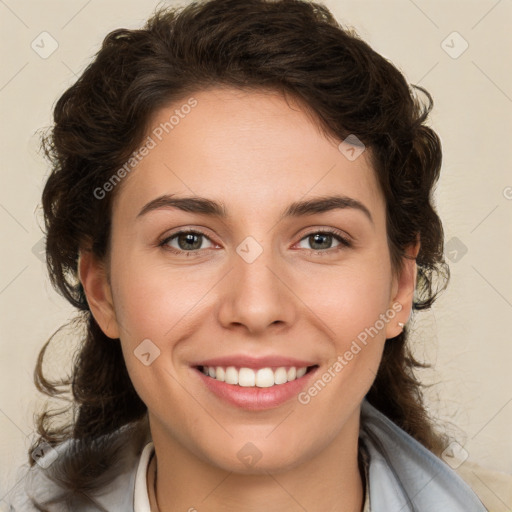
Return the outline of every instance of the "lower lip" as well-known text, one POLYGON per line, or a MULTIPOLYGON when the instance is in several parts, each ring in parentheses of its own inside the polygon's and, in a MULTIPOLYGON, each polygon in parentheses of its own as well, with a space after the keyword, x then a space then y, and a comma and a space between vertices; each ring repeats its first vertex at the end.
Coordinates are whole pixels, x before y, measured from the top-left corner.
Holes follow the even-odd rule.
POLYGON ((200 369, 195 368, 196 372, 210 391, 220 398, 237 407, 249 410, 263 410, 275 408, 280 406, 289 400, 297 396, 308 384, 310 380, 319 368, 315 366, 302 377, 286 383, 265 388, 253 387, 245 387, 237 385, 228 384, 205 375, 200 369))

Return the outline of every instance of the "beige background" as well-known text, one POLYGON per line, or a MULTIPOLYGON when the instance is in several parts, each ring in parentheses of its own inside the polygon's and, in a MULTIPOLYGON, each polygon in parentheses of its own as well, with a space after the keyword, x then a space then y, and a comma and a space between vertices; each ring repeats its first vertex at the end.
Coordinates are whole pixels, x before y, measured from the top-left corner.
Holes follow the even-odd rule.
MULTIPOLYGON (((435 372, 424 371, 424 381, 437 383, 428 393, 430 409, 458 439, 456 453, 488 468, 512 474, 512 341, 509 328, 512 318, 512 78, 510 62, 512 7, 511 1, 331 1, 326 2, 342 23, 352 25, 366 41, 403 71, 410 82, 425 86, 433 94, 436 106, 430 122, 442 138, 444 153, 443 173, 436 195, 439 212, 443 218, 452 274, 451 285, 431 312, 418 314, 413 322, 416 353, 435 364, 435 372)), ((157 3, 139 0, 99 1, 0 0, 0 38, 2 57, 0 72, 1 163, 0 224, 2 231, 0 278, 1 343, 0 348, 0 501, 16 481, 18 464, 24 462, 33 430, 32 415, 40 400, 31 380, 38 351, 49 335, 72 315, 72 309, 51 289, 37 249, 41 238, 39 200, 47 169, 45 162, 37 152, 38 142, 35 130, 50 124, 52 105, 90 61, 107 32, 119 27, 138 28, 157 3), (59 46, 48 58, 43 58, 30 46, 39 42, 39 53, 51 49, 50 35, 39 36, 46 30, 59 46)))

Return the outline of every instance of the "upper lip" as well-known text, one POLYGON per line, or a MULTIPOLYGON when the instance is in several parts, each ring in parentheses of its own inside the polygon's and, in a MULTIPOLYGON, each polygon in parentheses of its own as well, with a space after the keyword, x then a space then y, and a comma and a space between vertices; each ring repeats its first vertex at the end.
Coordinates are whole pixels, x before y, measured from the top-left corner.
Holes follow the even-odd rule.
POLYGON ((291 366, 299 368, 313 366, 317 365, 314 362, 288 357, 276 355, 272 355, 261 357, 255 357, 247 355, 234 355, 230 356, 218 357, 191 364, 192 366, 225 367, 233 366, 236 367, 243 367, 256 369, 270 367, 291 367, 291 366))

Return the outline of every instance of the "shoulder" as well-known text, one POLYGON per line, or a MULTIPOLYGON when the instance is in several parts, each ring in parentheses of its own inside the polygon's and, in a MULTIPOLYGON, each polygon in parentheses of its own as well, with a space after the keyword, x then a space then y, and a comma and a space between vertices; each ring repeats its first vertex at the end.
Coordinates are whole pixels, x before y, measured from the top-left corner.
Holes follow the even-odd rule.
POLYGON ((133 429, 123 428, 111 434, 88 442, 71 439, 53 447, 43 443, 38 450, 35 466, 23 468, 23 479, 9 498, 11 510, 28 512, 44 510, 48 512, 96 512, 100 511, 117 512, 132 512, 136 474, 141 452, 148 438, 133 435, 133 429))
POLYGON ((397 508, 403 511, 413 511, 449 510, 453 512, 486 512, 485 507, 470 486, 445 462, 436 456, 370 404, 364 399, 361 409, 360 437, 369 452, 369 481, 371 507, 372 511, 378 512, 397 508))

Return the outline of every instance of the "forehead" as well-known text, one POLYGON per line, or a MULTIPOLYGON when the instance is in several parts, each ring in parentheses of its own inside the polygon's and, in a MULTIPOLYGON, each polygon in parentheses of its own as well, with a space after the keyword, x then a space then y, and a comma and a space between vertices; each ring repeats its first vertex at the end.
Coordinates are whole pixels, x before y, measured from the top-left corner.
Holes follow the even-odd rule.
POLYGON ((246 212, 261 213, 261 209, 276 207, 281 211, 283 204, 304 197, 338 193, 358 199, 372 209, 383 207, 383 201, 367 150, 354 160, 349 160, 339 148, 339 141, 326 138, 311 115, 297 103, 277 92, 243 90, 219 88, 200 91, 155 112, 150 121, 144 143, 150 148, 124 180, 116 198, 119 207, 139 209, 148 201, 164 194, 197 195, 219 200, 225 204, 244 208, 246 212))

